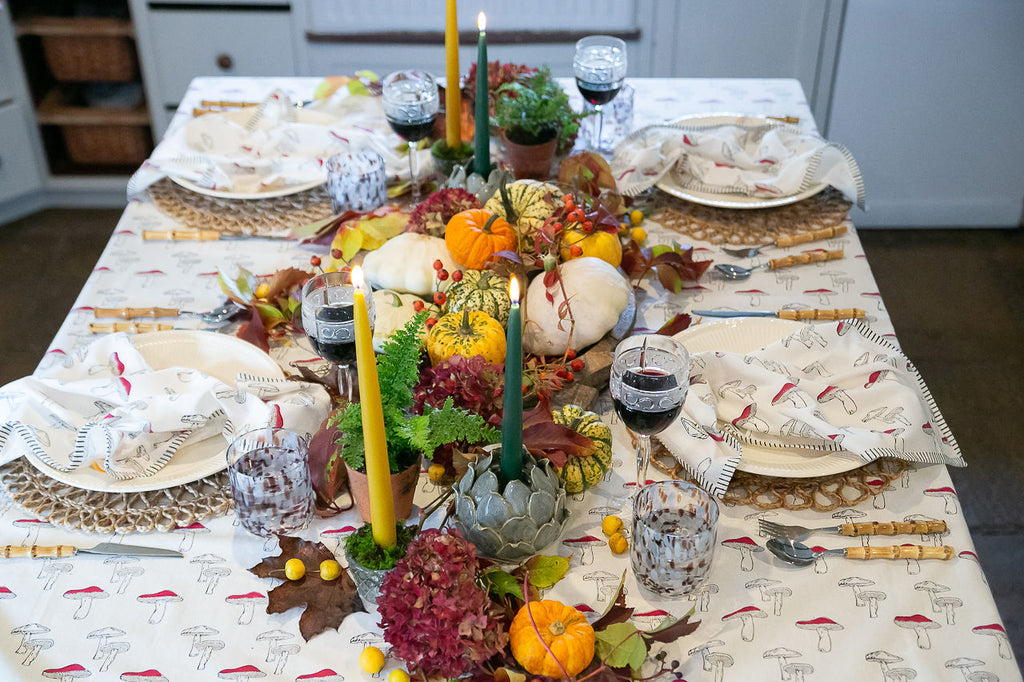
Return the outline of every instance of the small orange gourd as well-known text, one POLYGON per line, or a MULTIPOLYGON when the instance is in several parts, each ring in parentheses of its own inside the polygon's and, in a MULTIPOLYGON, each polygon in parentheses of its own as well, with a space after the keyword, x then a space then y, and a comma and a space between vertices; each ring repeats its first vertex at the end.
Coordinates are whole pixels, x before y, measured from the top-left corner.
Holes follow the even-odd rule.
POLYGON ((522 607, 513 619, 509 633, 512 652, 517 662, 530 674, 559 678, 563 676, 562 667, 569 676, 574 676, 582 671, 589 665, 595 654, 595 633, 583 614, 574 608, 555 600, 534 600, 522 607), (546 643, 558 660, 554 660, 543 644, 546 643), (536 633, 530 619, 531 614, 537 629, 536 633), (538 631, 544 643, 537 638, 538 631))
POLYGON ((505 219, 490 211, 483 209, 471 209, 457 214, 449 220, 445 233, 445 243, 452 256, 460 265, 473 270, 481 270, 492 258, 493 254, 505 250, 515 251, 517 246, 517 236, 515 231, 505 219))

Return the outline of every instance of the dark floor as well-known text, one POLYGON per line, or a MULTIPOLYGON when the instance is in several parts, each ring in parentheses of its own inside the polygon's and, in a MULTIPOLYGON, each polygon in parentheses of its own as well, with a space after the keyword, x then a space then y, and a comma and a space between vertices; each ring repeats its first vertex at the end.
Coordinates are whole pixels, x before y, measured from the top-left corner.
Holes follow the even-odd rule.
MULTIPOLYGON (((861 230, 860 236, 903 348, 921 371, 971 466, 951 471, 990 584, 1011 637, 1018 660, 1024 660, 1024 592, 1015 590, 1014 581, 1024 564, 1024 447, 1018 437, 1024 404, 1024 230, 890 230, 861 230)), ((32 372, 72 304, 118 220, 122 210, 49 210, 0 227, 0 260, 8 283, 0 334, 0 385, 32 372)))

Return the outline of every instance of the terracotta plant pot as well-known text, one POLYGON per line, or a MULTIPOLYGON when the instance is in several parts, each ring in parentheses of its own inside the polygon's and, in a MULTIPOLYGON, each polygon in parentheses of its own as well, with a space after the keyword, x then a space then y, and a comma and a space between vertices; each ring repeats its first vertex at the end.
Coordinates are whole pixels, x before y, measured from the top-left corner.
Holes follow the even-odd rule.
MULTIPOLYGON (((419 475, 419 467, 418 462, 400 473, 390 475, 396 521, 406 520, 411 514, 413 500, 419 475)), ((367 477, 365 473, 354 470, 346 464, 350 492, 364 522, 370 523, 370 509, 367 477)))
POLYGON ((543 143, 534 145, 523 145, 510 141, 502 129, 501 136, 506 158, 516 179, 533 179, 544 180, 550 178, 553 157, 558 141, 557 137, 543 143))

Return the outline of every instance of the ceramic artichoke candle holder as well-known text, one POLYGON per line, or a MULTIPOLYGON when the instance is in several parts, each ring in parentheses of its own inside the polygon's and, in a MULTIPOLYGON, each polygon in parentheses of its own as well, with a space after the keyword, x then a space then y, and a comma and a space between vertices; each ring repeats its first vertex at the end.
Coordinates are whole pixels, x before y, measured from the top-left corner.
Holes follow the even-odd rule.
POLYGON ((568 516, 565 506, 565 491, 549 460, 539 460, 524 451, 522 480, 512 480, 499 492, 498 464, 500 460, 500 450, 495 450, 471 463, 467 471, 456 485, 454 523, 463 535, 476 546, 479 554, 503 562, 517 562, 534 554, 558 538, 568 516))

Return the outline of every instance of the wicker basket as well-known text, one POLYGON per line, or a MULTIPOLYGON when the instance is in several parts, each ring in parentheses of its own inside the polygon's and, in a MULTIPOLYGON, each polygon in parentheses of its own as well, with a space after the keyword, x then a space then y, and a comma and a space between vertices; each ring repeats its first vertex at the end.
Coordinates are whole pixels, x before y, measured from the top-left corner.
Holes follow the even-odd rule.
POLYGON ((59 81, 130 81, 136 77, 138 70, 137 58, 133 42, 129 37, 87 36, 71 36, 56 35, 41 37, 45 60, 54 78, 59 81))
POLYGON ((148 128, 141 126, 119 125, 64 125, 62 130, 69 157, 73 161, 80 164, 129 165, 139 165, 148 157, 151 150, 151 143, 148 128))

